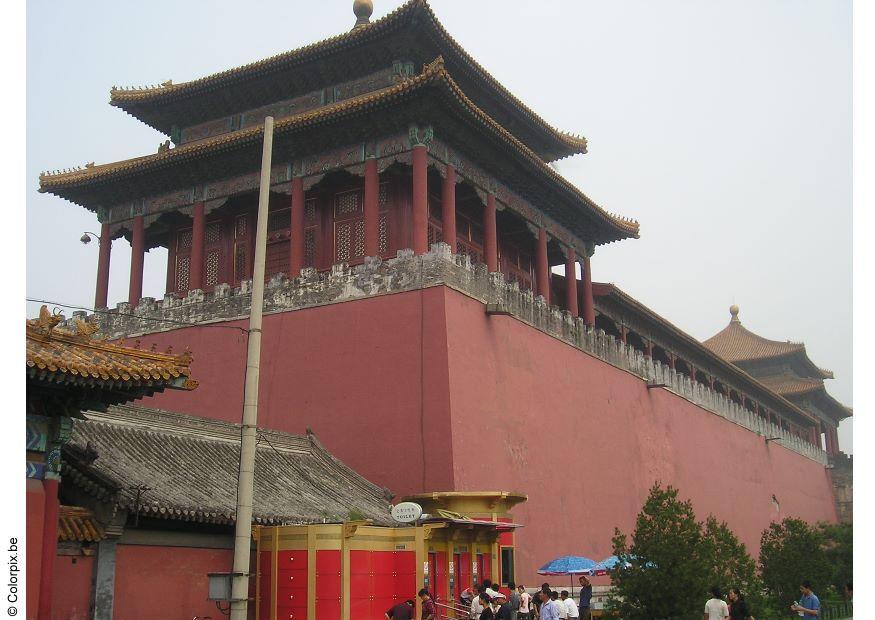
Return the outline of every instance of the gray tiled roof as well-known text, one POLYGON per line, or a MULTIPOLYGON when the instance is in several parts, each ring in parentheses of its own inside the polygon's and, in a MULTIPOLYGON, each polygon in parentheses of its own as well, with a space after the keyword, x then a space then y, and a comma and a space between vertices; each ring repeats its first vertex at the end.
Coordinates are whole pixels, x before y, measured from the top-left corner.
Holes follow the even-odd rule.
MULTIPOLYGON (((74 420, 71 439, 66 450, 63 476, 72 483, 105 500, 111 498, 120 506, 143 516, 212 523, 232 523, 235 517, 240 425, 137 406, 110 406, 106 413, 88 411, 83 420, 74 420)), ((390 505, 387 492, 361 477, 330 454, 313 435, 299 436, 259 429, 258 436, 253 521, 261 524, 339 522, 364 518, 379 524, 391 524, 390 505)))

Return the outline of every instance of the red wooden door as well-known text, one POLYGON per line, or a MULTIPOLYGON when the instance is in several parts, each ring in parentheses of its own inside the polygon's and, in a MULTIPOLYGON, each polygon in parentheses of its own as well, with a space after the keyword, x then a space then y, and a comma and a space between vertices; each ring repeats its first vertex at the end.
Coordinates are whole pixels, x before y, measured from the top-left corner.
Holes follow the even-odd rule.
POLYGON ((471 570, 471 558, 470 553, 461 553, 459 562, 457 566, 458 574, 459 590, 460 594, 464 589, 473 586, 473 580, 471 570))
POLYGON ((398 551, 394 553, 395 571, 395 604, 410 599, 415 600, 418 589, 416 581, 416 560, 414 551, 398 551))
POLYGON ((435 583, 431 590, 437 601, 446 602, 448 598, 448 557, 446 552, 436 552, 436 560, 435 583))
POLYGON ((371 598, 372 594, 371 573, 371 551, 354 551, 350 552, 350 617, 369 620, 371 616, 371 598))
POLYGON ((304 550, 279 550, 277 554, 277 618, 299 620, 307 618, 307 600, 308 552, 304 550))
POLYGON ((271 617, 271 594, 273 581, 272 568, 272 552, 268 551, 262 551, 259 555, 258 572, 259 601, 258 608, 258 620, 269 620, 271 617))
POLYGON ((316 585, 315 589, 316 605, 316 620, 341 620, 341 598, 342 594, 341 575, 341 555, 339 550, 321 550, 316 552, 316 585))

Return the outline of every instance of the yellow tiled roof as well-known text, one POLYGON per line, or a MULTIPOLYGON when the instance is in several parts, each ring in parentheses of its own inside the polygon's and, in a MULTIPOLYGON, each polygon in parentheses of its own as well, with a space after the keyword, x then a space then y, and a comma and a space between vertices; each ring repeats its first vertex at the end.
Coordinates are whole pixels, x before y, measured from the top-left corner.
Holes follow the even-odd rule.
MULTIPOLYGON (((397 100, 432 85, 444 86, 467 113, 525 159, 545 180, 558 186, 591 209, 598 218, 614 229, 618 239, 638 236, 639 228, 638 222, 608 212, 598 205, 541 159, 538 155, 474 104, 459 87, 445 68, 441 57, 425 66, 422 73, 410 79, 404 80, 393 86, 299 114, 278 119, 275 124, 275 134, 279 135, 296 129, 350 116, 397 100)), ((261 139, 264 125, 259 125, 146 156, 54 174, 41 174, 39 191, 56 193, 61 188, 84 185, 94 181, 121 177, 127 173, 156 169, 261 139)))
POLYGON ((174 83, 170 80, 158 86, 142 88, 112 88, 110 94, 110 104, 126 110, 129 104, 152 103, 158 105, 184 98, 197 96, 261 74, 275 72, 287 67, 326 56, 357 44, 372 41, 387 32, 391 32, 404 23, 425 23, 431 26, 434 35, 442 45, 442 53, 453 56, 456 61, 469 68, 478 81, 485 85, 532 124, 568 149, 567 155, 587 152, 587 142, 585 138, 560 131, 550 125, 510 92, 456 42, 439 21, 426 0, 410 0, 384 17, 366 25, 303 47, 187 82, 174 83))
POLYGON ((97 520, 91 511, 81 507, 60 505, 58 519, 58 542, 97 542, 105 538, 105 531, 103 527, 97 520))
POLYGON ((30 376, 46 382, 71 384, 110 383, 115 385, 146 386, 159 389, 172 388, 191 390, 197 387, 197 381, 190 378, 191 354, 176 355, 121 346, 94 338, 95 327, 77 320, 77 332, 57 326, 63 317, 51 315, 43 305, 39 318, 26 322, 26 365, 30 376))

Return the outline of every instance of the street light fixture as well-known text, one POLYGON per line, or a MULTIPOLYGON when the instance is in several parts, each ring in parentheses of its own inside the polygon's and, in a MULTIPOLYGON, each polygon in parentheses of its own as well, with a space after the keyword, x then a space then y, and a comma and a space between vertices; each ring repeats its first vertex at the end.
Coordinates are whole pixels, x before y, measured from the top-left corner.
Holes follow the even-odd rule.
POLYGON ((80 238, 80 242, 86 245, 91 242, 91 237, 94 237, 99 243, 100 239, 100 236, 94 233, 85 231, 80 238))

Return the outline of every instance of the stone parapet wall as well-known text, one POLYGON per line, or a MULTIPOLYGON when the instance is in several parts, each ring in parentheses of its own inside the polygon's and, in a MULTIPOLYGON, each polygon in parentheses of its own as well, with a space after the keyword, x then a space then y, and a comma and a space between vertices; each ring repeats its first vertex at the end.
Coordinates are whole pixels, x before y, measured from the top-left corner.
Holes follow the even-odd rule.
MULTIPOLYGON (((828 457, 823 450, 791 434, 700 383, 693 383, 690 379, 602 331, 587 328, 584 322, 528 291, 521 291, 516 283, 507 283, 500 273, 488 273, 484 264, 473 265, 466 255, 452 254, 448 245, 438 242, 425 254, 416 257, 411 250, 400 250, 395 259, 366 258, 363 264, 351 267, 341 262, 322 274, 309 267, 302 270, 300 277, 290 279, 282 275, 274 276, 265 287, 264 314, 276 313, 444 285, 485 303, 487 313, 509 315, 608 363, 637 376, 656 389, 666 389, 702 408, 769 439, 776 438, 782 446, 826 466, 828 457)), ((161 301, 145 296, 136 307, 121 302, 116 308, 90 317, 107 339, 131 338, 184 327, 247 318, 251 296, 251 281, 245 281, 237 289, 221 283, 210 293, 193 289, 184 299, 168 293, 161 301)), ((76 312, 73 318, 85 318, 85 313, 76 312)))

